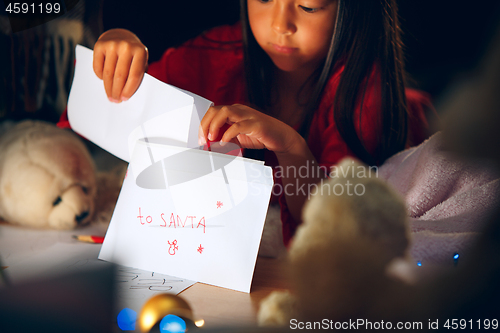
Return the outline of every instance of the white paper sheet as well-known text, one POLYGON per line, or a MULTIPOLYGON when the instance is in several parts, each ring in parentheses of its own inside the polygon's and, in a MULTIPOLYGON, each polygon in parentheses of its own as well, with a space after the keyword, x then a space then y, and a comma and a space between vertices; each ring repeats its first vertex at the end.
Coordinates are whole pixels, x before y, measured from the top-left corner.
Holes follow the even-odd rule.
POLYGON ((129 162, 129 167, 99 258, 123 265, 180 277, 241 291, 249 292, 273 182, 271 169, 255 161, 236 156, 217 153, 235 148, 229 144, 224 147, 214 144, 209 152, 198 146, 198 131, 200 120, 212 102, 163 83, 147 75, 135 95, 126 102, 115 104, 108 101, 103 84, 95 75, 92 68, 92 51, 77 46, 75 76, 69 99, 68 116, 73 129, 103 148, 129 162))
POLYGON ((73 130, 120 158, 128 162, 135 143, 139 138, 164 138, 170 145, 179 145, 185 147, 198 147, 198 135, 199 123, 211 102, 201 97, 165 84, 149 75, 145 75, 140 87, 128 101, 119 104, 109 102, 102 82, 95 74, 92 67, 93 51, 78 44, 76 48, 76 64, 74 77, 68 101, 68 118, 73 130))
MULTIPOLYGON (((6 273, 10 281, 15 284, 71 273, 99 268, 111 264, 97 259, 101 246, 97 244, 89 244, 67 239, 67 242, 53 244, 24 259, 13 264, 6 269, 6 273)), ((115 275, 116 287, 115 310, 117 315, 123 308, 129 308, 139 313, 142 307, 147 300, 157 294, 164 293, 177 294, 195 283, 194 281, 128 267, 118 266, 115 275)), ((38 230, 39 234, 44 232, 38 230)))
POLYGON ((28 259, 41 252, 47 249, 56 243, 62 243, 77 244, 78 242, 71 237, 74 235, 104 235, 108 227, 108 223, 95 223, 73 230, 62 230, 40 229, 24 227, 2 223, 0 226, 0 257, 3 266, 13 266, 24 260, 28 259))

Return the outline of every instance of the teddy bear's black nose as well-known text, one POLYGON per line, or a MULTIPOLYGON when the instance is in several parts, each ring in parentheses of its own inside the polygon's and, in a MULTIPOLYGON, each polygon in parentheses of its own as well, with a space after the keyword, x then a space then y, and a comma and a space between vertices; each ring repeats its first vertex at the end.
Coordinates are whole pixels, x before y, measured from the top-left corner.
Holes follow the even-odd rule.
POLYGON ((90 212, 86 211, 84 212, 79 215, 75 217, 76 222, 79 224, 90 214, 88 213, 90 212))

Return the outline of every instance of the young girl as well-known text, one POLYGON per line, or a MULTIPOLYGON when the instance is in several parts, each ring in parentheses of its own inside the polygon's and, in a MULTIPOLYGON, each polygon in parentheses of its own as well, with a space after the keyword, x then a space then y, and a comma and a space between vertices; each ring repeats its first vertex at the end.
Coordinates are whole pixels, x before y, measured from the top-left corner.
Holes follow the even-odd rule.
MULTIPOLYGON (((377 165, 406 146, 416 144, 423 140, 426 124, 424 113, 425 96, 415 91, 405 89, 403 62, 395 0, 241 0, 241 22, 234 25, 215 28, 177 48, 167 49, 160 61, 150 65, 148 72, 162 81, 198 94, 214 102, 215 106, 209 109, 201 122, 200 144, 213 140, 237 142, 250 156, 260 149, 266 162, 281 171, 275 173, 276 186, 272 193, 279 197, 285 245, 290 240, 301 220, 301 211, 311 185, 328 175, 313 171, 320 166, 330 167, 347 155, 354 156, 371 165, 377 165)), ((148 51, 136 36, 127 30, 117 29, 105 32, 94 46, 94 71, 103 81, 110 101, 121 102, 130 98, 139 86, 147 66, 148 51)))

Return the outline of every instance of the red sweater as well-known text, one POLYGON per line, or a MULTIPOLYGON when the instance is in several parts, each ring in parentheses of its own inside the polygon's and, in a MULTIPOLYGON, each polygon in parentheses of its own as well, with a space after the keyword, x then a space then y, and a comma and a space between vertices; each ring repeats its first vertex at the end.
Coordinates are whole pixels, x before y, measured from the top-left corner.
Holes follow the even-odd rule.
MULTIPOLYGON (((247 104, 245 85, 241 28, 238 22, 234 25, 215 28, 191 40, 176 48, 168 48, 160 60, 149 65, 148 73, 160 80, 213 101, 215 105, 247 104)), ((354 156, 342 138, 336 126, 332 112, 335 93, 343 67, 338 69, 330 78, 317 111, 316 111, 311 124, 308 141, 308 145, 319 165, 330 167, 346 156, 354 156)), ((381 127, 379 123, 380 99, 380 86, 373 78, 377 75, 372 75, 365 93, 361 117, 358 109, 353 119, 357 119, 355 127, 369 153, 375 153, 381 127)), ((410 134, 409 141, 413 146, 423 141, 426 137, 427 124, 424 113, 430 102, 427 96, 415 90, 407 89, 407 101, 410 113, 410 134)), ((272 201, 278 199, 280 203, 284 242, 287 246, 300 222, 294 220, 288 209, 284 195, 279 196, 272 201)), ((266 165, 277 166, 276 158, 272 152, 266 152, 266 165)), ((281 186, 280 178, 275 177, 276 186, 281 186)), ((274 193, 281 193, 276 187, 274 193)))

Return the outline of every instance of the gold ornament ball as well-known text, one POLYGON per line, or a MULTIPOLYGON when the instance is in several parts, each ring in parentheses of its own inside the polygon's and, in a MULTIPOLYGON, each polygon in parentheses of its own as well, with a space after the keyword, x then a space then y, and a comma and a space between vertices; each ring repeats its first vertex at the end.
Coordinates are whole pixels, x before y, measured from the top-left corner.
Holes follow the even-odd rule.
POLYGON ((138 322, 140 331, 144 333, 148 332, 164 317, 169 314, 175 315, 194 322, 193 314, 192 310, 187 302, 179 296, 168 294, 158 294, 149 299, 142 308, 139 314, 137 322, 138 322))

